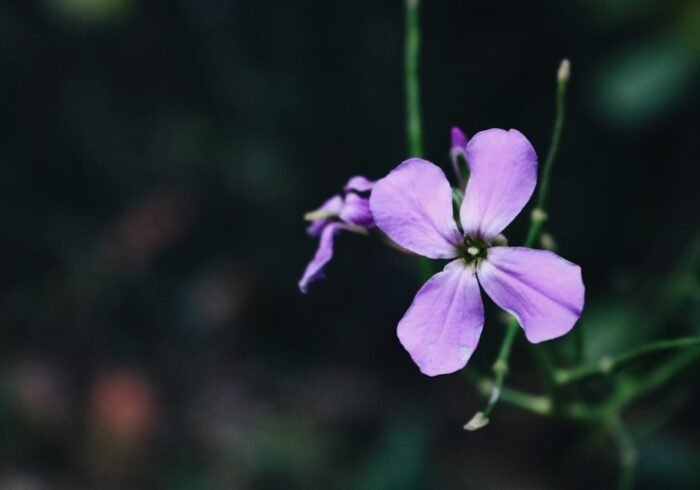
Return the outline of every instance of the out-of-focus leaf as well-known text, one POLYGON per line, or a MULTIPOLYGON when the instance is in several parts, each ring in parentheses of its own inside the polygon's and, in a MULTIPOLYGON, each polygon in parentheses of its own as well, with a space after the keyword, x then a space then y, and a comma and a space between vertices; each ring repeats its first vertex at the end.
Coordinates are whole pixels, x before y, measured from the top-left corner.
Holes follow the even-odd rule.
POLYGON ((626 350, 641 344, 650 337, 651 326, 644 315, 633 302, 625 302, 621 300, 602 304, 590 304, 587 308, 585 315, 585 354, 590 359, 598 359, 602 357, 626 350))
POLYGON ((621 126, 635 126, 642 125, 664 115, 670 110, 680 104, 693 86, 698 70, 698 57, 687 45, 665 40, 661 40, 630 47, 613 55, 601 66, 597 78, 592 85, 593 106, 600 118, 621 126))

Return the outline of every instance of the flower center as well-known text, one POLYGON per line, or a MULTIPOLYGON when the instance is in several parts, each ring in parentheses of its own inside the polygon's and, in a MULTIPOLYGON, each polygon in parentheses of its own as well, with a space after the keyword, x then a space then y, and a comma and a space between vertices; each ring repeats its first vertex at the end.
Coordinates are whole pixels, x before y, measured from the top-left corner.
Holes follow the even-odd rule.
POLYGON ((465 236, 463 244, 460 248, 460 253, 465 263, 477 265, 479 261, 486 259, 488 249, 490 245, 489 243, 483 240, 465 236))

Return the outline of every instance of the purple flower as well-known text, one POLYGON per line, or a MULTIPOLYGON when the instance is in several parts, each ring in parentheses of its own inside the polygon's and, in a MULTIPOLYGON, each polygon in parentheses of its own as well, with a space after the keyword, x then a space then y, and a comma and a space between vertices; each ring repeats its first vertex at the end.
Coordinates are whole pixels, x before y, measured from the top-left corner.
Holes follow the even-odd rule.
POLYGON ((548 251, 517 247, 493 246, 491 242, 521 211, 534 191, 537 175, 537 156, 530 142, 517 130, 489 129, 476 134, 464 147, 470 170, 470 177, 459 213, 461 231, 453 217, 451 188, 442 170, 430 162, 415 158, 407 160, 375 184, 370 200, 370 208, 378 228, 399 245, 420 255, 435 259, 454 259, 424 284, 398 326, 398 338, 422 372, 430 376, 451 373, 464 367, 475 349, 483 327, 484 313, 480 285, 497 305, 514 316, 524 330, 528 341, 535 343, 556 338, 569 332, 581 314, 584 301, 584 289, 580 267, 548 251))
POLYGON ((314 256, 307 266, 298 286, 305 295, 308 291, 309 284, 322 277, 325 265, 332 259, 333 251, 333 240, 336 233, 343 229, 359 233, 366 233, 367 229, 373 227, 374 223, 369 206, 369 195, 375 183, 361 176, 355 176, 350 179, 344 187, 344 196, 336 195, 324 202, 320 208, 307 214, 305 218, 312 222, 306 230, 312 237, 320 237, 318 248, 314 256))

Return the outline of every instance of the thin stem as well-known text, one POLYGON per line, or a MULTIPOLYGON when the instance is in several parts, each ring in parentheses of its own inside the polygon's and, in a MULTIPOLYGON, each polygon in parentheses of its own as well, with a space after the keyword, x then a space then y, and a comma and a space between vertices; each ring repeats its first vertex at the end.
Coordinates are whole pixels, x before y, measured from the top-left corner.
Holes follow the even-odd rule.
MULTIPOLYGON (((503 388, 501 391, 501 398, 503 402, 508 403, 514 406, 533 413, 544 416, 551 415, 552 411, 552 403, 549 397, 540 395, 536 395, 513 389, 503 388)), ((493 388, 493 380, 480 377, 479 375, 471 370, 465 370, 468 380, 473 384, 480 394, 486 397, 490 396, 493 388)))
MULTIPOLYGON (((549 187, 549 177, 558 148, 563 128, 565 107, 564 100, 569 74, 569 61, 565 59, 560 65, 557 76, 556 114, 552 138, 542 173, 542 183, 538 189, 537 206, 533 212, 530 227, 525 244, 526 247, 533 247, 539 237, 543 223, 546 219, 544 208, 549 187)), ((500 348, 498 357, 493 367, 495 378, 494 385, 487 405, 483 412, 483 416, 488 419, 499 399, 503 389, 503 385, 508 372, 509 360, 513 344, 520 330, 517 320, 511 318, 507 325, 505 335, 500 348)))
POLYGON ((664 385, 676 376, 692 365, 700 360, 700 349, 689 349, 674 356, 666 362, 658 366, 648 374, 634 381, 630 380, 623 384, 620 390, 614 398, 612 403, 616 404, 619 407, 623 407, 652 391, 664 385))
POLYGON ((484 417, 488 419, 499 400, 503 391, 503 385, 509 370, 509 361, 513 345, 519 331, 517 320, 511 317, 508 322, 505 336, 500 348, 498 356, 492 368, 495 377, 488 402, 486 407, 482 412, 484 417))
POLYGON ((609 424, 609 429, 618 446, 620 470, 620 476, 618 486, 618 490, 631 490, 633 486, 636 467, 638 458, 638 454, 634 440, 619 416, 614 416, 609 424))
POLYGON ((700 337, 686 337, 684 338, 656 341, 629 351, 614 357, 604 357, 592 364, 581 366, 577 368, 565 370, 559 370, 555 372, 555 381, 560 385, 572 383, 590 377, 598 375, 609 375, 647 356, 670 350, 692 348, 700 346, 700 337))
POLYGON ((558 150, 564 126, 565 116, 565 99, 570 71, 570 62, 565 58, 560 65, 557 76, 556 113, 553 131, 550 144, 541 175, 535 209, 533 210, 531 227, 528 233, 525 246, 532 247, 537 241, 543 225, 547 218, 546 210, 546 203, 550 187, 550 178, 552 169, 558 150))
POLYGON ((419 21, 420 5, 420 0, 405 0, 405 48, 404 69, 406 120, 406 133, 411 157, 422 157, 422 130, 420 102, 419 60, 420 50, 420 25, 419 21))
MULTIPOLYGON (((420 29, 420 0, 405 0, 405 26, 404 49, 404 78, 406 125, 406 136, 408 144, 409 156, 414 157, 421 157, 423 153, 422 134, 422 123, 420 103, 420 89, 419 66, 421 34, 420 29)), ((420 257, 419 262, 420 275, 423 280, 430 278, 434 273, 434 266, 428 258, 420 257)))

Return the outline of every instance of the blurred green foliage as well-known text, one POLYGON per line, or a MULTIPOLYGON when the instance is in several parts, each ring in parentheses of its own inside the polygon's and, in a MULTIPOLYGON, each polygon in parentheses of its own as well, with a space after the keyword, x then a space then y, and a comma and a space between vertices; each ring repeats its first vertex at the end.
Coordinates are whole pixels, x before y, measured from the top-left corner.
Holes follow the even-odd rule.
POLYGON ((100 24, 123 19, 134 7, 134 0, 42 0, 46 5, 47 9, 65 18, 66 21, 89 25, 100 24))

